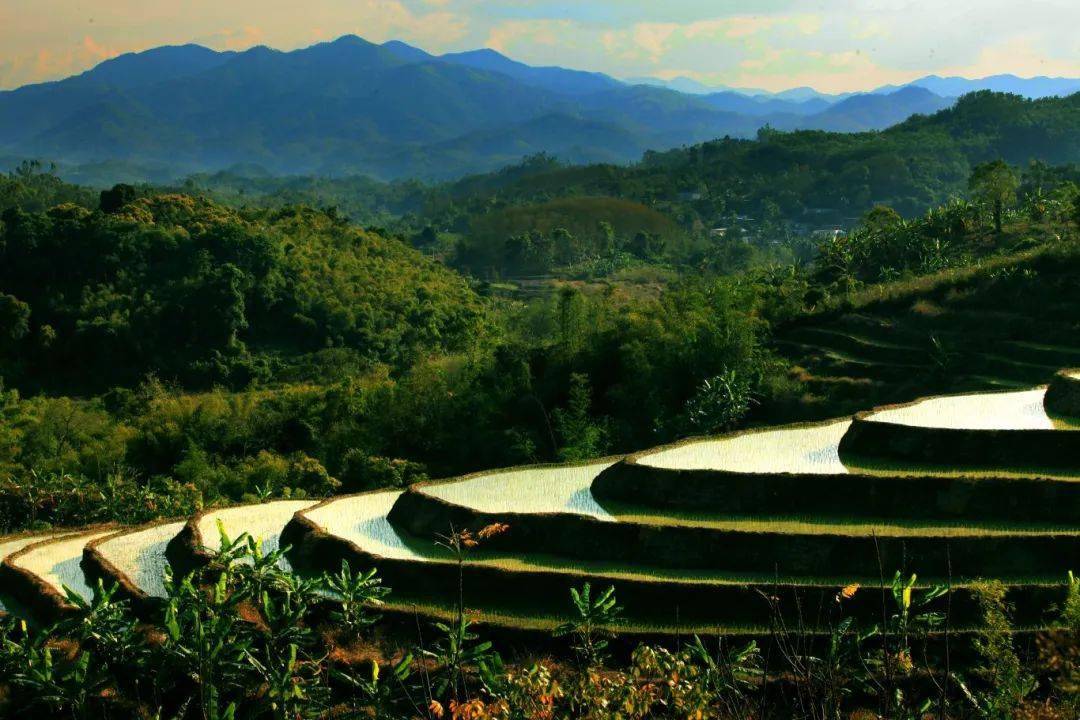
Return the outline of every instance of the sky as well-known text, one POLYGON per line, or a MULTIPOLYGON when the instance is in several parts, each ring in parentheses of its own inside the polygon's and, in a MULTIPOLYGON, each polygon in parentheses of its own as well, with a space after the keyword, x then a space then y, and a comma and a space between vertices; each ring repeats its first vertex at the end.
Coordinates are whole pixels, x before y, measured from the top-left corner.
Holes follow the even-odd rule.
POLYGON ((697 1, 693 0, 520 0, 513 2, 475 0, 0 0, 0 89, 74 75, 116 55, 162 45, 194 42, 214 48, 242 50, 258 44, 288 50, 353 33, 375 42, 400 39, 435 53, 490 47, 529 64, 550 64, 604 72, 617 77, 688 77, 709 85, 760 88, 773 91, 806 85, 825 92, 843 92, 901 83, 929 74, 981 77, 1000 73, 1080 77, 1080 3, 1076 0, 816 0, 697 1))

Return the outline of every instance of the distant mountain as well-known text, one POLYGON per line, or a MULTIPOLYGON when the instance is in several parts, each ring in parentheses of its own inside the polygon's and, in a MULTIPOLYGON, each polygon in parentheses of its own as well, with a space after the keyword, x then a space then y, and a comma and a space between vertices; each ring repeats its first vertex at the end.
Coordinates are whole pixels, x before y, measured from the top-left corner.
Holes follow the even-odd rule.
POLYGON ((392 53, 399 58, 408 62, 420 62, 432 60, 436 57, 421 49, 410 45, 399 40, 393 40, 385 42, 381 46, 382 48, 392 53))
POLYGON ((801 117, 822 112, 830 107, 831 103, 823 98, 812 98, 804 100, 787 100, 765 95, 750 96, 734 91, 722 91, 704 96, 704 100, 717 109, 759 117, 780 114, 788 114, 801 117))
POLYGON ((444 54, 438 58, 445 62, 503 74, 521 82, 556 92, 576 95, 601 91, 621 86, 620 82, 609 76, 599 73, 571 70, 559 67, 534 67, 513 60, 491 49, 482 49, 459 53, 444 54))
POLYGON ((950 106, 953 91, 965 82, 1027 87, 1029 92, 1063 91, 1071 81, 1044 78, 1027 81, 1007 76, 969 82, 954 78, 923 78, 941 91, 919 85, 856 95, 826 95, 805 87, 774 94, 728 88, 703 94, 704 85, 688 79, 626 84, 601 73, 527 65, 488 49, 436 56, 398 40, 376 45, 352 35, 286 53, 261 46, 239 53, 214 51, 195 45, 164 47, 114 58, 80 75, 0 93, 0 157, 55 159, 67 174, 107 183, 111 177, 127 181, 218 170, 249 162, 276 174, 367 174, 386 179, 408 176, 439 180, 490 169, 542 151, 575 163, 636 161, 647 150, 662 150, 725 136, 750 137, 766 124, 778 129, 875 130, 950 106))
MULTIPOLYGON (((899 123, 916 114, 931 114, 951 106, 956 99, 942 97, 921 87, 909 86, 887 94, 862 94, 851 96, 832 105, 821 112, 809 117, 801 118, 789 125, 794 128, 852 132, 882 129, 899 123)), ((778 127, 785 126, 781 122, 778 127)))
POLYGON ((193 75, 222 65, 236 54, 230 51, 220 52, 193 44, 178 46, 165 46, 137 53, 127 53, 105 61, 83 74, 70 79, 103 83, 119 89, 129 89, 164 81, 193 75))
POLYGON ((630 162, 652 147, 668 147, 726 134, 750 134, 757 128, 753 119, 715 109, 698 98, 662 89, 629 86, 603 75, 551 67, 533 68, 489 50, 435 57, 403 43, 373 44, 352 35, 288 53, 260 47, 236 54, 197 49, 164 49, 103 64, 78 78, 0 93, 0 155, 54 159, 66 166, 116 164, 129 170, 169 165, 179 174, 224 168, 239 163, 256 163, 276 173, 367 173, 388 179, 404 174, 443 178, 492 167, 519 152, 565 152, 578 161, 630 162), (179 53, 178 60, 165 72, 168 55, 179 53))
POLYGON ((1080 91, 1080 79, 1040 77, 1022 78, 1013 75, 1003 74, 973 80, 959 77, 946 77, 930 76, 914 81, 911 85, 925 88, 939 95, 949 97, 958 97, 971 92, 987 90, 1017 94, 1030 98, 1039 98, 1053 96, 1066 96, 1080 91))

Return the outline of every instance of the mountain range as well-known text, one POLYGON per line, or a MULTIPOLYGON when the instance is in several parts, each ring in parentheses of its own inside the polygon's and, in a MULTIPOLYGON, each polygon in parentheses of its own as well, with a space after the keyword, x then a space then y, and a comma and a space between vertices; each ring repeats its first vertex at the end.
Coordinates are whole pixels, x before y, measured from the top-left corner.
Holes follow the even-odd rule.
POLYGON ((9 162, 22 158, 45 158, 105 183, 122 180, 170 180, 185 174, 249 164, 275 174, 367 174, 381 178, 443 179, 499 167, 543 151, 573 163, 634 161, 649 149, 661 150, 724 136, 749 137, 762 127, 848 131, 878 130, 917 114, 929 114, 950 106, 958 95, 984 86, 1037 96, 1080 91, 1080 80, 1002 76, 975 81, 952 78, 924 78, 908 85, 837 97, 802 88, 772 94, 757 90, 703 88, 690 82, 627 82, 599 73, 523 64, 490 49, 435 55, 397 40, 377 45, 352 35, 286 53, 261 46, 242 52, 220 52, 196 45, 169 46, 116 57, 72 78, 0 92, 0 159, 9 162))

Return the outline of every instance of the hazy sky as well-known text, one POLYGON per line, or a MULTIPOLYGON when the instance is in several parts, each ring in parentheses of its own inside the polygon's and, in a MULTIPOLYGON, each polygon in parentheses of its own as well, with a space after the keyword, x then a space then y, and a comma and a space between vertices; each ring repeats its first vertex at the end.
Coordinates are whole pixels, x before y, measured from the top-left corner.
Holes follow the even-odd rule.
POLYGON ((485 0, 0 0, 0 89, 67 76, 117 54, 167 44, 195 42, 219 49, 243 49, 260 44, 288 50, 352 32, 375 42, 398 38, 437 53, 488 46, 531 64, 554 64, 606 72, 617 77, 685 75, 707 83, 782 89, 806 84, 825 91, 865 89, 933 73, 973 77, 997 74, 1080 76, 1080 0, 853 0, 781 1, 605 0, 496 2, 485 0))

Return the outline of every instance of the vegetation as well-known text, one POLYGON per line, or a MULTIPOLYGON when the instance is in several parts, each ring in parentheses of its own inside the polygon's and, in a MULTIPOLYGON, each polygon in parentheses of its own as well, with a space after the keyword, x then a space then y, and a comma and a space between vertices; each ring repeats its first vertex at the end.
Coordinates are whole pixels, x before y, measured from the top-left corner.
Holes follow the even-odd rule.
POLYGON ((929 601, 948 592, 945 587, 913 592, 914 578, 892 580, 892 605, 882 607, 882 623, 859 625, 844 610, 861 589, 855 584, 838 591, 829 635, 816 639, 778 621, 765 645, 696 637, 679 646, 619 643, 618 658, 605 654, 618 612, 613 588, 593 598, 587 586, 573 596, 575 614, 555 635, 571 635, 578 662, 565 662, 565 648, 543 658, 527 653, 504 659, 460 613, 458 632, 442 622, 428 632, 399 632, 394 643, 374 644, 368 621, 352 604, 362 598, 377 605, 386 595, 373 574, 354 575, 346 568, 335 578, 302 579, 279 568, 280 553, 262 555, 250 537, 224 537, 211 563, 184 578, 167 578, 164 605, 152 618, 139 618, 114 590, 100 585, 92 601, 72 596, 78 610, 55 626, 33 629, 13 619, 0 620, 0 707, 6 713, 33 713, 80 718, 161 717, 216 719, 374 716, 382 718, 494 718, 610 717, 615 707, 619 717, 841 717, 865 711, 883 717, 1068 717, 1076 710, 1075 659, 1051 639, 1036 655, 1021 655, 1012 638, 1001 590, 989 584, 982 596, 989 624, 982 636, 947 638, 944 650, 927 643, 928 632, 947 623, 949 618, 926 610, 929 601), (974 662, 943 661, 950 655, 974 657, 974 662), (321 591, 329 586, 340 599, 327 600, 321 591))
MULTIPOLYGON (((761 422, 825 416, 939 389, 1033 382, 1075 355, 1080 171, 1028 160, 1076 161, 1074 97, 1033 102, 984 93, 963 98, 954 108, 869 135, 763 131, 756 141, 725 139, 648 156, 636 166, 567 167, 543 155, 501 172, 440 185, 200 175, 180 188, 118 186, 96 194, 27 164, 0 181, 0 531, 183 517, 205 506, 391 488, 486 467, 593 458, 761 422)), ((1001 588, 986 584, 979 637, 951 638, 938 609, 944 595, 904 574, 878 588, 887 600, 880 623, 857 623, 847 587, 821 616, 828 638, 784 625, 791 615, 777 611, 768 647, 697 640, 673 648, 612 637, 620 616, 615 590, 577 589, 548 661, 538 652, 504 657, 466 609, 461 585, 470 542, 502 540, 460 527, 446 535, 446 551, 457 559, 457 603, 442 623, 415 636, 415 620, 375 619, 390 595, 372 568, 346 566, 319 580, 281 573, 278 554, 260 555, 257 543, 224 541, 219 559, 190 577, 171 578, 162 612, 141 618, 106 588, 60 626, 29 631, 6 621, 0 700, 13 710, 90 717, 323 717, 353 713, 389 717, 609 717, 764 716, 764 707, 817 718, 864 710, 886 717, 1075 715, 1075 638, 1066 632, 1042 634, 1036 648, 1020 644, 1001 588), (952 666, 936 644, 941 633, 972 661, 952 666)), ((1075 582, 1064 622, 1075 615, 1075 582)))

